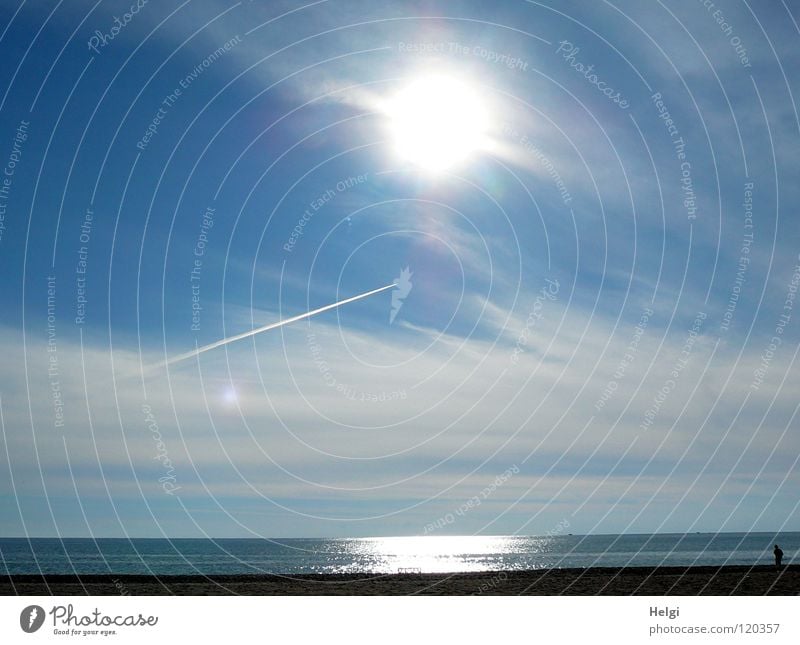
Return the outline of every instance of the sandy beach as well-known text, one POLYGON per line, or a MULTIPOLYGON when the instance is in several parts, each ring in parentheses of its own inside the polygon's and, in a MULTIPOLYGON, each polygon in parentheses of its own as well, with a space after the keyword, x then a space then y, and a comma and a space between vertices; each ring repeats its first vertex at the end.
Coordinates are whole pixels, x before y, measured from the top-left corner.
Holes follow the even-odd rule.
POLYGON ((360 574, 280 576, 272 575, 193 576, 93 575, 76 576, 54 575, 20 575, 0 577, 0 595, 328 595, 732 595, 797 595, 800 591, 800 565, 791 565, 778 572, 772 566, 726 566, 601 568, 442 574, 401 573, 388 575, 360 574))

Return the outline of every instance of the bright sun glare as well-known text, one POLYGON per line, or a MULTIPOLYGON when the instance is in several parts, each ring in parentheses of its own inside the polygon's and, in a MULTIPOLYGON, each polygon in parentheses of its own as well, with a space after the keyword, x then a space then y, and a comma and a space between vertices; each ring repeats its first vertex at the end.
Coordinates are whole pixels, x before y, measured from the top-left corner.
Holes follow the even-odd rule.
POLYGON ((400 91, 390 104, 391 131, 396 151, 403 158, 431 171, 443 170, 466 158, 473 152, 484 146, 487 126, 487 118, 479 96, 472 88, 451 77, 443 76, 428 76, 413 81, 400 91))

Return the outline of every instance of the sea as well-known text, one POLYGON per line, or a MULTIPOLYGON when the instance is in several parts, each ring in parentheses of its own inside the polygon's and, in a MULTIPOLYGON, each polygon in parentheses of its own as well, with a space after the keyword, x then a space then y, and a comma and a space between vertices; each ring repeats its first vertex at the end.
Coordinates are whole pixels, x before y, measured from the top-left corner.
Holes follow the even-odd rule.
POLYGON ((743 565, 767 565, 773 563, 772 546, 778 543, 784 552, 784 564, 800 561, 800 532, 764 533, 731 533, 520 536, 444 536, 308 539, 293 538, 270 539, 16 538, 0 538, 0 574, 131 574, 176 575, 379 573, 422 573, 630 566, 743 565))

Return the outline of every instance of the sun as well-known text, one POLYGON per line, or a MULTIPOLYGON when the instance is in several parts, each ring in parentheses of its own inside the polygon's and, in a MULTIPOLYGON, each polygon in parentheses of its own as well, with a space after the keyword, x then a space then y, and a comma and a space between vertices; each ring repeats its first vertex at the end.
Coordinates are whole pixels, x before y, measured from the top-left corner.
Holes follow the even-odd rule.
POLYGON ((416 79, 401 89, 389 104, 390 130, 395 150, 400 157, 430 171, 442 171, 468 158, 471 154, 485 146, 487 116, 478 93, 468 85, 452 77, 443 75, 431 75, 416 79))

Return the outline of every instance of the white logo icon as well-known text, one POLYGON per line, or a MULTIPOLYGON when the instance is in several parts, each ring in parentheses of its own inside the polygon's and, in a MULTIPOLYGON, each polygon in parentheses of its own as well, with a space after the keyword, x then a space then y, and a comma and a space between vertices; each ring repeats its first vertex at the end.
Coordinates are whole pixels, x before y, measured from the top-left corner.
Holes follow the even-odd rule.
POLYGON ((411 280, 412 273, 409 267, 401 270, 399 277, 395 280, 395 288, 392 292, 392 298, 389 322, 393 323, 402 306, 404 301, 409 294, 413 286, 411 280))

